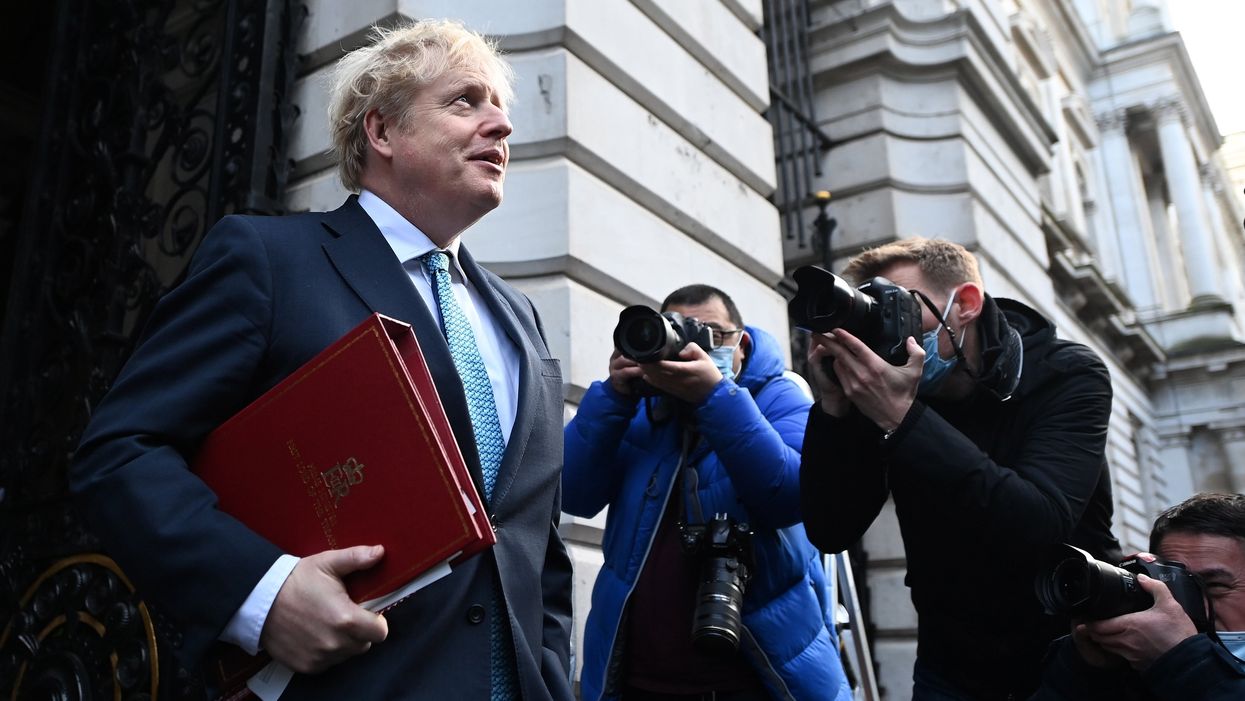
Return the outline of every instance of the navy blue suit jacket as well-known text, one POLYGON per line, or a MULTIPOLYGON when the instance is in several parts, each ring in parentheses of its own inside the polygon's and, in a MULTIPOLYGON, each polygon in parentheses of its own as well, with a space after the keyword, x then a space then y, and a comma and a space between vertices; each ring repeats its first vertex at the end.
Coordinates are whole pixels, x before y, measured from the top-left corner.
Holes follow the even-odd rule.
MULTIPOLYGON (((83 516, 142 593, 183 627, 181 655, 195 665, 281 551, 217 508, 215 496, 187 467, 206 434, 375 311, 409 322, 415 330, 464 457, 479 487, 481 474, 462 386, 438 325, 379 231, 353 197, 336 211, 277 217, 228 216, 209 232, 192 261, 186 279, 160 301, 133 356, 95 412, 71 468, 71 486, 83 516)), ((487 604, 498 573, 507 604, 524 700, 570 699, 569 662, 571 564, 557 531, 562 453, 562 381, 558 361, 550 357, 536 311, 527 298, 477 264, 463 246, 460 264, 520 351, 518 412, 489 507, 499 543, 388 613, 389 639, 318 676, 296 676, 285 698, 486 699, 489 692, 489 626, 467 611, 487 604)))

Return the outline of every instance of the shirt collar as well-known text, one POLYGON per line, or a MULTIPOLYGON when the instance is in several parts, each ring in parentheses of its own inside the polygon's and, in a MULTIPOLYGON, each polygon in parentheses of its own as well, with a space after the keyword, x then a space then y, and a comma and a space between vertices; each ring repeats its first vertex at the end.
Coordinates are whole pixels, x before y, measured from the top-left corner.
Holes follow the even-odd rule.
MULTIPOLYGON (((365 189, 359 193, 358 203, 375 224, 399 260, 403 263, 421 256, 438 248, 425 234, 378 196, 365 189)), ((452 254, 453 266, 462 276, 462 270, 459 261, 459 251, 462 237, 456 237, 445 250, 452 254)))

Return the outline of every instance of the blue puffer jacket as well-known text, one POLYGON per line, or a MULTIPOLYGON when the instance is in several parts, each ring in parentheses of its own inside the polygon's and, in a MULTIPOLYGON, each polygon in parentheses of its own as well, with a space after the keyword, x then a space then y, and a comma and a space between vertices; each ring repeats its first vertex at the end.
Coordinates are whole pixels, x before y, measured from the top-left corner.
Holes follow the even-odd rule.
MULTIPOLYGON (((757 566, 744 598, 744 651, 775 699, 847 700, 851 696, 841 667, 819 554, 806 538, 800 516, 799 481, 800 452, 810 401, 793 382, 783 377, 782 354, 773 336, 748 326, 753 345, 738 381, 722 380, 693 415, 703 439, 689 458, 698 470, 698 495, 704 514, 727 513, 753 527, 757 566)), ((565 428, 565 465, 563 475, 563 510, 587 518, 610 506, 603 541, 604 564, 595 582, 583 648, 582 698, 589 701, 608 698, 620 665, 610 663, 623 610, 642 568, 675 479, 682 434, 677 421, 650 423, 642 403, 619 394, 608 381, 594 383, 586 393, 575 418, 565 428)))

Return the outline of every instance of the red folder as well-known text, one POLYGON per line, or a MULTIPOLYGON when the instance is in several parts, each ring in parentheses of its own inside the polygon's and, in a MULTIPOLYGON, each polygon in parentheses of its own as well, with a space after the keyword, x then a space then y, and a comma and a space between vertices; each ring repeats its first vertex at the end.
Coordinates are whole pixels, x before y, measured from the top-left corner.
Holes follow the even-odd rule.
MULTIPOLYGON (((448 561, 455 564, 497 542, 482 502, 464 462, 414 334, 410 325, 375 313, 212 432, 205 440, 191 467, 219 497, 219 507, 285 551, 300 556, 356 545, 383 544, 386 554, 377 566, 345 577, 346 590, 357 603, 391 594, 433 567, 448 561)), ((236 681, 240 672, 257 671, 256 658, 228 654, 216 664, 223 678, 236 681)))
POLYGON ((347 576, 345 583, 352 598, 360 602, 386 595, 448 558, 456 562, 496 543, 485 509, 464 462, 411 326, 379 314, 374 314, 212 432, 203 444, 192 468, 217 494, 220 507, 290 554, 301 556, 362 544, 382 544, 386 555, 376 567, 347 576))

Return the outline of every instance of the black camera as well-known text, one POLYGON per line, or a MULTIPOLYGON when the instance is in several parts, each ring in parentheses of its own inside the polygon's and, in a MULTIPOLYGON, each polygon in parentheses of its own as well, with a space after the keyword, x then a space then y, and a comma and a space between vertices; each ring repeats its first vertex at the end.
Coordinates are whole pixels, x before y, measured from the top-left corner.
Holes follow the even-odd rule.
POLYGON ((708 353, 713 349, 712 328, 692 318, 686 318, 676 312, 660 313, 643 305, 634 305, 623 310, 613 334, 614 344, 624 356, 640 363, 648 363, 663 360, 676 360, 681 350, 690 343, 696 343, 708 353))
POLYGON ((702 524, 679 524, 684 551, 689 554, 703 559, 692 624, 692 645, 699 651, 717 656, 730 656, 739 649, 744 590, 754 564, 752 544, 752 532, 747 524, 735 522, 724 514, 718 514, 711 520, 702 524))
POLYGON ((906 339, 911 336, 920 340, 922 333, 922 307, 914 293, 881 277, 877 277, 855 288, 840 277, 820 267, 811 265, 798 268, 792 275, 798 286, 796 296, 789 302, 788 313, 797 327, 813 332, 824 333, 840 327, 849 331, 881 357, 895 366, 907 363, 906 339))
POLYGON ((1037 576, 1035 583, 1036 594, 1047 613, 1087 620, 1101 620, 1148 609, 1154 604, 1153 597, 1140 586, 1136 575, 1144 574, 1167 585, 1170 590, 1200 632, 1209 632, 1212 628, 1206 609, 1204 590, 1200 579, 1181 563, 1166 561, 1147 562, 1137 558, 1126 560, 1117 567, 1097 560, 1084 550, 1064 543, 1052 559, 1053 564, 1037 576))

